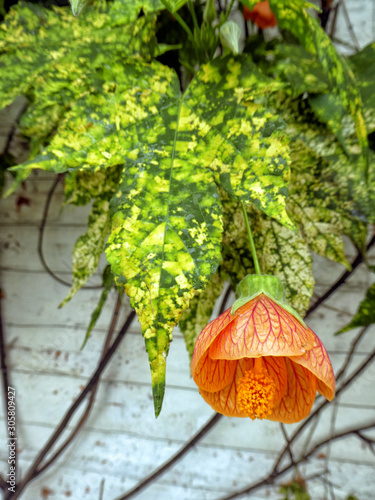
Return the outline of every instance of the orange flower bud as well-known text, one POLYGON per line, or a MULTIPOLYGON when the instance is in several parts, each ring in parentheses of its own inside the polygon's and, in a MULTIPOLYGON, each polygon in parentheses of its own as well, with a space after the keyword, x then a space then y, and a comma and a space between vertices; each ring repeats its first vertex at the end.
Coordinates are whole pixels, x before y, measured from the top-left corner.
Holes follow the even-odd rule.
POLYGON ((296 312, 283 303, 283 287, 277 278, 269 276, 247 276, 239 285, 242 296, 236 302, 233 307, 211 322, 203 329, 196 341, 191 367, 194 380, 198 386, 202 397, 218 412, 227 416, 258 418, 289 423, 299 422, 310 413, 317 391, 329 400, 333 400, 335 389, 335 380, 330 360, 322 343, 315 333, 303 323, 296 312), (277 287, 270 291, 270 287, 263 286, 266 279, 277 287), (246 293, 252 296, 247 300, 246 293))
POLYGON ((269 5, 269 0, 258 2, 251 11, 246 5, 244 8, 244 16, 246 20, 253 21, 259 28, 263 29, 276 26, 277 20, 271 9, 269 5))

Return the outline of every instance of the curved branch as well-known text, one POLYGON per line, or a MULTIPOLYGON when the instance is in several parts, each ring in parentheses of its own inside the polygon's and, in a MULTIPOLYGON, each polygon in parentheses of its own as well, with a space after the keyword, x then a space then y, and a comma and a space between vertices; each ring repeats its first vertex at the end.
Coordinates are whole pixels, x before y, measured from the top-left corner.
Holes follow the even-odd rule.
MULTIPOLYGON (((359 428, 347 430, 336 434, 319 442, 304 455, 300 460, 300 462, 305 462, 315 453, 321 448, 326 445, 334 441, 348 436, 352 434, 356 435, 357 434, 367 430, 373 429, 375 426, 375 422, 371 423, 359 428)), ((257 490, 262 487, 269 485, 273 483, 275 479, 280 477, 286 473, 292 468, 294 467, 294 463, 290 463, 282 469, 274 476, 269 476, 265 478, 259 482, 250 487, 233 494, 223 497, 219 500, 231 500, 245 494, 248 494, 257 490)))
POLYGON ((60 423, 56 430, 35 459, 30 467, 21 483, 17 486, 15 494, 6 495, 4 500, 8 500, 11 498, 14 500, 18 498, 27 485, 33 478, 38 468, 54 444, 57 439, 64 430, 70 420, 87 395, 93 388, 99 379, 103 371, 106 367, 115 352, 133 320, 135 316, 135 311, 132 310, 114 341, 102 359, 94 373, 78 397, 69 409, 60 423))
MULTIPOLYGON (((43 267, 48 274, 54 279, 65 286, 70 288, 72 285, 72 283, 66 281, 55 274, 51 269, 47 263, 44 256, 43 248, 43 244, 45 227, 47 222, 49 209, 53 195, 63 175, 58 174, 55 179, 47 195, 46 201, 44 206, 43 211, 41 222, 39 226, 38 245, 37 249, 39 257, 43 267)), ((82 289, 98 289, 103 287, 100 285, 87 285, 80 288, 82 289)))
POLYGON ((196 444, 212 429, 221 418, 222 414, 215 413, 210 419, 184 446, 165 463, 158 468, 150 475, 143 479, 141 483, 137 485, 131 490, 122 496, 117 498, 116 500, 128 500, 144 489, 151 483, 162 475, 174 465, 196 444))
MULTIPOLYGON (((364 256, 358 251, 357 255, 351 264, 351 271, 345 271, 342 275, 329 289, 329 290, 320 297, 317 300, 307 311, 306 316, 310 315, 314 311, 334 293, 338 288, 345 283, 349 276, 351 276, 357 267, 364 261, 364 256)), ((375 244, 375 234, 371 239, 367 246, 367 251, 371 249, 375 244)))
MULTIPOLYGON (((90 397, 83 415, 70 434, 45 464, 37 469, 33 475, 33 479, 42 473, 54 463, 70 444, 83 427, 89 416, 93 407, 95 400, 95 398, 99 384, 99 379, 91 389, 90 397)), ((108 350, 110 345, 110 341, 116 326, 121 302, 121 297, 118 293, 117 299, 110 326, 104 344, 100 361, 101 361, 108 350)))

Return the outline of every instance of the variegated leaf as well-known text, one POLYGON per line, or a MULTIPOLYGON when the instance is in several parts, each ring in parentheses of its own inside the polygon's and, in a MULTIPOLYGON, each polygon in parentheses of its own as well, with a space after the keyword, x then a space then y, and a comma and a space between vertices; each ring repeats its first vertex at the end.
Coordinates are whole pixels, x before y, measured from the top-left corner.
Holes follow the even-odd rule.
POLYGON ((274 275, 279 277, 285 288, 286 299, 287 303, 303 317, 308 309, 310 299, 313 293, 315 283, 312 271, 312 258, 308 246, 300 233, 289 229, 281 225, 276 221, 259 216, 254 225, 254 236, 256 239, 258 247, 259 262, 261 267, 262 273, 274 275))
MULTIPOLYGON (((43 139, 52 134, 68 109, 82 96, 90 92, 97 92, 97 78, 101 83, 105 75, 106 61, 121 63, 125 57, 141 55, 146 59, 150 59, 157 49, 154 33, 155 29, 155 16, 144 16, 130 23, 126 16, 121 20, 112 17, 112 11, 117 9, 117 1, 107 4, 99 0, 77 18, 72 13, 69 8, 59 8, 47 9, 31 3, 21 2, 11 9, 0 29, 0 102, 2 107, 8 104, 19 94, 25 94, 31 102, 21 121, 22 132, 29 137, 43 139)), ((106 85, 112 86, 109 78, 106 85)))
POLYGON ((345 204, 335 204, 334 197, 335 186, 330 183, 328 178, 322 178, 322 161, 301 141, 293 141, 291 151, 293 162, 292 177, 290 187, 290 196, 288 202, 288 211, 291 215, 301 226, 302 233, 311 250, 320 255, 340 263, 350 269, 350 265, 345 257, 343 239, 345 232, 345 204))
POLYGON ((375 80, 374 76, 375 72, 375 42, 373 42, 360 51, 349 58, 349 62, 353 70, 364 105, 364 116, 368 132, 372 134, 375 130, 375 80))
MULTIPOLYGON (((356 82, 353 73, 347 63, 337 52, 332 42, 326 33, 319 25, 318 21, 307 12, 307 7, 316 7, 304 0, 295 0, 293 3, 288 0, 270 0, 270 5, 281 27, 286 29, 293 33, 304 47, 309 51, 317 54, 323 68, 328 79, 332 93, 336 93, 343 108, 349 110, 355 124, 358 139, 363 155, 365 162, 365 168, 368 169, 367 158, 368 144, 366 127, 364 122, 362 100, 357 88, 356 82)), ((338 117, 338 123, 334 125, 335 130, 339 129, 339 124, 343 117, 338 117)))
POLYGON ((303 142, 301 155, 308 153, 309 158, 304 165, 295 158, 305 173, 301 172, 301 181, 296 184, 296 189, 300 189, 301 195, 316 199, 317 206, 325 207, 341 215, 341 222, 343 233, 351 237, 358 248, 364 251, 366 236, 366 224, 375 222, 375 188, 375 153, 370 149, 369 158, 368 183, 364 182, 359 166, 361 162, 357 140, 351 135, 352 127, 343 130, 350 157, 344 151, 333 135, 320 123, 316 119, 305 100, 292 100, 280 93, 275 100, 275 111, 281 114, 287 124, 287 132, 296 148, 303 142), (310 182, 314 183, 309 190, 310 182), (305 183, 304 175, 308 176, 305 183))
POLYGON ((65 184, 64 191, 66 204, 84 205, 90 202, 93 198, 97 199, 98 198, 109 201, 117 190, 121 173, 121 167, 114 167, 100 170, 93 172, 88 170, 68 172, 65 176, 65 184))
MULTIPOLYGON (((368 170, 368 144, 366 127, 363 114, 362 100, 357 88, 356 82, 352 71, 346 62, 337 52, 331 40, 319 25, 318 21, 307 12, 307 8, 317 8, 314 5, 304 0, 295 0, 291 2, 287 0, 270 0, 270 6, 276 17, 280 27, 290 31, 296 37, 306 50, 317 55, 329 83, 331 91, 339 97, 339 103, 343 110, 347 108, 354 121, 358 139, 362 152, 365 170, 368 170)), ((244 4, 251 8, 258 2, 254 0, 244 0, 244 4)), ((339 125, 344 116, 338 116, 338 122, 334 124, 335 131, 339 129, 339 125)))
MULTIPOLYGON (((160 412, 164 394, 166 361, 172 330, 197 290, 201 292, 220 261, 220 245, 222 228, 220 203, 212 174, 208 169, 194 169, 188 160, 189 150, 189 135, 184 142, 182 133, 177 146, 176 131, 168 125, 171 117, 167 112, 163 117, 166 121, 163 134, 155 144, 151 156, 152 162, 148 163, 142 150, 138 161, 124 169, 123 179, 118 192, 111 202, 112 218, 112 230, 106 250, 108 260, 114 273, 118 276, 117 282, 123 286, 137 312, 145 340, 150 363, 156 417, 160 412), (157 145, 165 144, 165 149, 158 151, 157 145), (170 154, 162 154, 168 149, 170 154)), ((163 129, 157 127, 152 133, 163 129)))
POLYGON ((103 289, 97 306, 91 315, 91 319, 88 327, 86 333, 81 349, 83 348, 90 337, 93 329, 99 317, 106 302, 109 293, 111 288, 115 286, 115 281, 114 276, 109 265, 104 268, 102 279, 102 283, 103 289))
POLYGON ((73 284, 69 293, 60 306, 61 307, 67 303, 74 295, 87 281, 96 270, 98 266, 100 258, 103 252, 105 240, 108 234, 110 226, 109 213, 109 201, 99 199, 94 202, 91 213, 89 217, 88 226, 86 233, 79 237, 73 250, 73 284))

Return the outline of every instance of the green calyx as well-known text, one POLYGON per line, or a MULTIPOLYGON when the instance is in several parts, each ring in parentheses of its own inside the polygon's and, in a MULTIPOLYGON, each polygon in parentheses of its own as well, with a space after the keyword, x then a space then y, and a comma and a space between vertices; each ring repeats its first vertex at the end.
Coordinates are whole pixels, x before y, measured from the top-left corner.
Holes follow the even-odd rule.
POLYGON ((262 293, 266 295, 275 302, 292 315, 306 328, 306 325, 303 320, 297 312, 285 302, 285 295, 284 288, 280 280, 276 276, 268 275, 259 275, 256 274, 252 275, 248 275, 237 285, 236 292, 236 300, 232 307, 231 313, 232 315, 242 306, 262 293))

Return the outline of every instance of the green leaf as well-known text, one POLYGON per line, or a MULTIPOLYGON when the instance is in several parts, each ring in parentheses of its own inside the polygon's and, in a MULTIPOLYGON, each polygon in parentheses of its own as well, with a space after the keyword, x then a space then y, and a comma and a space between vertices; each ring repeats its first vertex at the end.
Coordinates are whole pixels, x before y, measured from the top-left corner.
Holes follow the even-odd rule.
MULTIPOLYGON (((361 161, 358 151, 357 141, 350 134, 351 129, 345 130, 345 138, 350 154, 350 158, 345 154, 340 145, 324 126, 316 120, 305 100, 293 100, 280 93, 275 100, 275 112, 281 114, 287 124, 287 131, 291 139, 293 165, 292 174, 291 195, 287 207, 293 216, 295 209, 291 204, 296 196, 304 206, 314 207, 314 219, 324 224, 333 222, 331 243, 327 242, 328 246, 324 246, 324 239, 320 239, 319 246, 315 250, 324 255, 346 265, 338 246, 334 242, 341 230, 343 234, 350 236, 353 242, 360 250, 365 251, 367 224, 374 220, 375 206, 374 188, 375 184, 375 155, 370 151, 368 184, 364 183, 362 175, 358 166, 361 161)), ((310 231, 306 231, 307 240, 310 231)), ((302 223, 302 218, 298 217, 299 222, 302 223)))
POLYGON ((342 264, 350 270, 350 266, 345 256, 343 240, 342 236, 345 232, 344 218, 349 215, 349 211, 345 214, 345 203, 334 203, 337 196, 337 187, 328 176, 322 175, 322 167, 323 163, 301 140, 293 141, 291 153, 293 163, 292 176, 290 187, 290 196, 288 200, 288 211, 291 215, 301 226, 302 233, 311 250, 320 255, 342 264))
POLYGON ((97 306, 93 312, 91 316, 91 320, 86 333, 85 338, 81 347, 82 350, 90 337, 93 329, 99 317, 106 302, 109 292, 114 285, 115 287, 115 281, 114 276, 109 265, 104 268, 102 279, 102 286, 104 287, 102 292, 97 306))
POLYGON ((53 132, 69 108, 82 96, 98 90, 96 86, 97 78, 101 82, 107 66, 106 61, 119 64, 127 57, 141 55, 148 59, 156 52, 156 42, 154 37, 155 16, 144 16, 130 24, 125 17, 121 22, 111 17, 112 9, 116 9, 117 1, 111 4, 98 1, 89 9, 84 10, 78 20, 68 8, 55 8, 51 10, 32 4, 20 2, 17 6, 13 7, 0 28, 0 101, 2 106, 9 104, 19 94, 26 94, 30 101, 30 105, 21 121, 22 132, 31 137, 47 138, 53 132))
POLYGON ((176 12, 184 5, 189 1, 187 0, 164 0, 164 2, 167 7, 169 11, 173 13, 176 12))
POLYGON ((342 124, 345 113, 340 101, 336 95, 332 94, 323 94, 309 97, 309 103, 311 108, 319 120, 330 128, 339 141, 341 146, 346 154, 350 155, 349 151, 346 145, 342 130, 342 124))
POLYGON ((307 491, 306 484, 303 478, 298 476, 296 480, 294 480, 290 483, 286 484, 280 486, 280 491, 283 495, 282 500, 311 500, 311 498, 307 491))
POLYGON ((179 326, 183 334, 188 352, 191 360, 193 353, 196 339, 202 330, 210 320, 215 304, 223 289, 224 281, 218 272, 214 273, 209 282, 204 290, 191 299, 189 306, 183 313, 179 322, 179 326))
POLYGON ((91 213, 89 217, 88 226, 86 233, 78 238, 73 251, 73 284, 69 293, 60 306, 61 307, 67 303, 74 295, 87 281, 96 270, 99 263, 100 257, 103 252, 105 240, 108 234, 110 224, 109 217, 109 202, 104 200, 96 200, 93 205, 91 213))
POLYGON ((336 333, 336 335, 340 334, 357 327, 361 327, 369 325, 375 323, 375 284, 373 284, 367 291, 365 298, 360 304, 358 308, 357 312, 349 324, 336 333))
MULTIPOLYGON (((368 144, 366 127, 364 121, 361 96, 358 91, 353 73, 347 63, 337 52, 329 37, 319 25, 318 21, 309 15, 306 9, 309 7, 317 8, 304 0, 295 0, 293 3, 288 0, 270 0, 270 5, 277 18, 280 27, 289 30, 309 52, 316 53, 326 74, 332 92, 339 97, 341 106, 349 111, 355 123, 356 131, 358 139, 362 152, 365 163, 365 169, 368 169, 367 158, 368 144)), ((340 123, 336 123, 334 127, 337 131, 340 123)))
POLYGON ((123 23, 134 22, 139 16, 141 11, 146 14, 156 12, 165 8, 164 3, 160 0, 115 0, 109 12, 110 17, 117 23, 123 23))
MULTIPOLYGON (((347 109, 354 120, 357 136, 362 152, 362 156, 365 172, 368 168, 368 143, 366 127, 363 114, 362 100, 352 71, 345 60, 339 55, 329 37, 319 25, 318 21, 308 14, 307 8, 318 8, 305 0, 296 0, 292 2, 288 0, 270 0, 270 6, 276 17, 280 27, 289 31, 295 36, 307 51, 317 55, 328 81, 332 93, 336 94, 343 109, 347 109)), ((251 8, 258 2, 252 0, 244 0, 244 4, 251 8)), ((340 130, 340 121, 334 124, 334 130, 340 130)), ((332 118, 330 124, 334 123, 332 118)))
POLYGON ((65 182, 64 191, 66 204, 72 204, 80 206, 89 203, 93 198, 97 199, 98 198, 109 201, 117 190, 120 178, 121 168, 116 166, 94 172, 88 171, 78 171, 68 172, 65 176, 65 182))
MULTIPOLYGON (((294 96, 298 96, 306 92, 315 94, 329 91, 328 80, 322 67, 316 55, 295 44, 288 44, 284 42, 279 42, 275 47, 272 56, 275 60, 271 65, 268 61, 268 69, 267 74, 273 75, 290 84, 294 96)), ((270 50, 266 52, 269 61, 270 50)))
POLYGON ((364 108, 364 117, 368 131, 373 133, 375 130, 375 81, 374 77, 375 71, 375 42, 374 42, 349 58, 349 62, 353 70, 363 102, 364 108))

